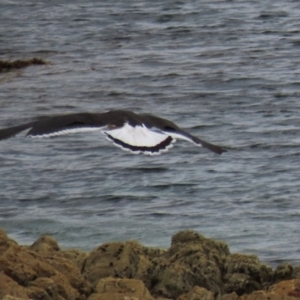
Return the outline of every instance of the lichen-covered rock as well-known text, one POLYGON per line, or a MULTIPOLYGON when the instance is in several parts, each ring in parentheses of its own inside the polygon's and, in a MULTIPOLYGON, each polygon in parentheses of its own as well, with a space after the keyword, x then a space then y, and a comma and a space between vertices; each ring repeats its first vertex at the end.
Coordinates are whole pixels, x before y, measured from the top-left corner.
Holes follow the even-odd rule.
POLYGON ((219 255, 221 254, 225 256, 229 255, 230 253, 228 246, 226 243, 207 238, 194 231, 190 230, 185 230, 179 232, 173 236, 171 242, 171 246, 173 247, 176 245, 185 244, 183 245, 192 244, 200 244, 202 245, 204 250, 208 250, 210 251, 209 255, 213 256, 215 255, 219 255))
MULTIPOLYGON (((90 287, 81 274, 76 264, 64 257, 56 256, 59 249, 54 240, 47 238, 46 241, 50 241, 50 244, 54 246, 41 249, 33 251, 27 246, 20 246, 8 239, 6 235, 0 234, 0 245, 2 245, 2 253, 0 256, 0 273, 2 277, 2 282, 6 282, 3 287, 0 282, 0 295, 4 296, 9 295, 23 298, 40 299, 55 299, 59 300, 66 299, 81 299, 92 292, 90 287)), ((35 245, 39 245, 38 241, 35 245)))
POLYGON ((97 285, 96 289, 96 293, 92 294, 87 300, 108 300, 112 299, 116 300, 118 299, 122 300, 128 296, 128 299, 151 300, 155 299, 152 297, 142 281, 133 279, 118 279, 109 277, 100 280, 97 285))
POLYGON ((86 259, 83 269, 83 273, 86 279, 95 287, 100 279, 108 277, 121 278, 132 278, 139 279, 143 278, 146 271, 151 265, 150 261, 143 253, 145 248, 137 242, 133 241, 126 242, 110 243, 102 245, 90 253, 90 254, 86 259))
POLYGON ((60 248, 56 240, 52 237, 48 235, 43 235, 34 242, 29 248, 34 251, 39 252, 51 252, 51 253, 60 251, 60 248))
POLYGON ((2 299, 7 295, 8 295, 19 298, 25 299, 29 299, 27 295, 26 290, 25 288, 21 286, 11 278, 9 276, 5 275, 3 271, 1 271, 0 274, 0 299, 2 299))
POLYGON ((72 249, 68 250, 62 250, 56 254, 67 259, 74 263, 78 268, 80 271, 80 273, 82 269, 86 259, 88 257, 88 253, 85 252, 81 250, 75 249, 72 249))
POLYGON ((240 297, 235 293, 227 294, 223 295, 222 300, 295 300, 296 298, 300 298, 300 279, 295 279, 297 280, 292 280, 282 281, 272 286, 267 290, 258 290, 248 294, 241 295, 240 297))
POLYGON ((186 294, 182 295, 177 298, 177 300, 214 300, 215 298, 212 292, 207 290, 206 289, 201 287, 195 286, 191 291, 186 294))
POLYGON ((272 293, 269 293, 265 291, 263 291, 259 290, 261 291, 256 291, 248 295, 243 295, 237 299, 240 300, 296 300, 295 298, 287 296, 284 296, 272 293))
POLYGON ((293 271, 291 280, 292 279, 300 279, 300 266, 295 266, 297 267, 293 267, 293 271))
POLYGON ((59 295, 58 289, 59 289, 58 285, 54 282, 54 280, 49 278, 43 277, 39 278, 38 278, 30 283, 27 290, 27 293, 31 300, 32 299, 49 299, 58 300, 62 298, 59 295))
POLYGON ((223 289, 222 274, 221 269, 229 252, 227 245, 222 242, 217 242, 206 238, 192 231, 184 231, 175 235, 172 239, 172 245, 169 250, 153 249, 146 248, 136 242, 114 243, 105 244, 92 251, 85 261, 83 269, 83 273, 86 279, 95 287, 100 279, 108 277, 121 278, 133 278, 142 280, 153 295, 156 296, 175 298, 182 294, 190 291, 195 286, 199 286, 204 287, 216 294, 221 294, 223 289))
POLYGON ((49 252, 52 256, 66 258, 66 259, 71 261, 76 264, 79 270, 81 270, 86 259, 88 255, 88 253, 84 252, 85 251, 75 249, 65 250, 61 250, 56 240, 52 237, 48 235, 44 235, 39 238, 30 246, 29 245, 29 249, 42 254, 45 256, 49 252))
POLYGON ((222 270, 224 262, 229 252, 227 245, 222 242, 217 242, 206 238, 190 230, 186 230, 174 235, 172 239, 172 244, 169 250, 161 257, 152 260, 154 267, 152 271, 152 282, 150 290, 153 295, 159 295, 171 298, 175 298, 182 294, 192 290, 194 286, 198 286, 203 287, 217 295, 223 293, 222 270))
POLYGON ((238 294, 239 295, 252 293, 254 291, 259 290, 261 289, 261 285, 256 281, 251 278, 251 276, 244 274, 238 273, 234 273, 232 274, 226 274, 224 277, 225 285, 225 289, 224 289, 226 293, 230 293, 234 292, 238 294))
POLYGON ((225 300, 238 300, 239 298, 239 296, 234 292, 231 293, 222 295, 222 298, 220 299, 225 300))
POLYGON ((274 282, 279 282, 279 281, 292 279, 293 272, 294 270, 292 266, 290 264, 286 263, 283 263, 276 267, 276 268, 274 271, 274 282))
POLYGON ((171 247, 166 250, 155 248, 147 248, 134 241, 103 244, 88 254, 79 250, 61 250, 57 242, 50 236, 41 236, 32 246, 20 246, 8 237, 5 232, 0 230, 0 299, 11 297, 24 299, 65 300, 163 300, 194 300, 201 299, 213 300, 291 300, 300 297, 300 267, 293 267, 288 264, 281 264, 273 271, 269 266, 260 262, 256 256, 239 254, 230 254, 228 247, 225 243, 208 239, 199 234, 189 230, 180 232, 173 236, 171 247), (294 280, 281 281, 290 278, 294 280))
POLYGON ((248 255, 230 254, 228 247, 224 242, 218 242, 207 238, 193 231, 187 230, 175 234, 172 238, 172 243, 169 249, 164 251, 157 249, 149 249, 136 242, 112 243, 104 244, 92 251, 86 259, 82 270, 86 279, 95 287, 100 279, 108 277, 121 278, 135 278, 143 281, 153 296, 158 297, 164 297, 174 299, 178 297, 182 294, 186 294, 196 286, 202 287, 219 297, 225 293, 235 292, 239 295, 261 289, 272 282, 273 274, 272 269, 258 260, 256 256, 248 255))
POLYGON ((0 256, 4 254, 9 248, 14 247, 18 247, 18 244, 7 236, 6 232, 0 229, 0 256))
POLYGON ((7 295, 1 300, 26 300, 23 298, 16 297, 8 295, 7 295))
POLYGON ((263 289, 265 285, 267 285, 271 283, 273 279, 273 271, 270 267, 265 264, 260 262, 256 256, 252 255, 232 254, 227 256, 225 261, 224 268, 224 292, 227 293, 235 292, 239 295, 244 294, 249 294, 256 290, 263 289))

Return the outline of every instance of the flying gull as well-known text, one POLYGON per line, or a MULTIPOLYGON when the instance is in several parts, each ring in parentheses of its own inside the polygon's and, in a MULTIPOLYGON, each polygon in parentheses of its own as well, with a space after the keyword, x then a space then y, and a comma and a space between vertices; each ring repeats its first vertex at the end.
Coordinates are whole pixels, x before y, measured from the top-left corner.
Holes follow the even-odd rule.
POLYGON ((176 139, 180 139, 188 141, 198 146, 201 146, 215 153, 221 154, 227 150, 207 142, 186 132, 169 120, 148 114, 137 114, 133 112, 124 110, 116 110, 102 113, 79 113, 62 115, 46 117, 39 120, 11 127, 0 129, 0 140, 10 138, 23 131, 28 130, 26 135, 30 137, 53 137, 71 133, 99 131, 105 135, 107 139, 111 141, 118 147, 136 154, 142 153, 149 155, 157 155, 167 151, 171 148, 176 141, 176 139))

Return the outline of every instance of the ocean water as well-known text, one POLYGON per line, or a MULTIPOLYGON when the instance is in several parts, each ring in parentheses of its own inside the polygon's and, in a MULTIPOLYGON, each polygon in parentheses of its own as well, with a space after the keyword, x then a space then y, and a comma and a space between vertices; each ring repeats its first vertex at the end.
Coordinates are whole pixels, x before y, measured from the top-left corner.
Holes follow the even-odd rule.
POLYGON ((192 229, 208 237, 227 242, 232 252, 255 254, 263 261, 275 265, 282 261, 300 263, 300 167, 300 118, 300 70, 299 66, 300 36, 300 4, 296 1, 187 1, 53 1, 6 0, 1 2, 0 23, 0 59, 24 59, 34 57, 43 58, 51 63, 45 66, 34 66, 8 73, 0 73, 0 127, 20 124, 41 116, 88 111, 105 111, 111 109, 125 109, 156 114, 174 121, 183 128, 205 140, 228 147, 229 152, 219 156, 183 141, 177 143, 168 153, 153 157, 130 154, 115 147, 98 133, 70 135, 49 139, 32 139, 21 136, 0 142, 0 227, 20 243, 32 244, 42 233, 53 234, 62 247, 89 250, 104 242, 134 239, 148 246, 168 247, 172 235, 180 230, 192 229))

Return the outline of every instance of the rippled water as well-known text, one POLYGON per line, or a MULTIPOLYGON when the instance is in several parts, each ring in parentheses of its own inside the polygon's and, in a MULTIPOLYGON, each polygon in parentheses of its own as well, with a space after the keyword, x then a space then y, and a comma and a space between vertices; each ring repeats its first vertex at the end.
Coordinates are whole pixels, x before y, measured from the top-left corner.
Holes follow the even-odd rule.
POLYGON ((90 249, 103 242, 119 240, 135 239, 147 245, 168 247, 172 234, 183 229, 193 229, 209 237, 227 241, 232 252, 255 253, 262 260, 274 264, 281 261, 300 262, 299 187, 300 124, 299 113, 300 78, 299 63, 300 37, 300 6, 298 1, 218 1, 71 1, 26 1, 6 0, 1 3, 0 30, 0 59, 12 59, 40 57, 50 61, 51 65, 30 67, 24 70, 0 75, 0 127, 28 121, 37 116, 86 111, 102 111, 110 109, 129 109, 139 112, 149 112, 171 119, 201 138, 227 147, 231 150, 220 157, 185 142, 178 142, 168 153, 157 157, 135 156, 116 148, 96 133, 85 136, 81 134, 41 140, 20 137, 0 142, 0 226, 21 243, 31 243, 42 233, 52 234, 63 246, 90 249))

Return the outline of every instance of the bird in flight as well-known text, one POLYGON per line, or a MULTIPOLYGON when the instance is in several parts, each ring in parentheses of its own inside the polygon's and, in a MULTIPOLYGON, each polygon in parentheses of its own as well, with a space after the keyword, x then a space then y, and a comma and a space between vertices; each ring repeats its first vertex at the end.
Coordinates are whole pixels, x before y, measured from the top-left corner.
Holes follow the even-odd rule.
POLYGON ((136 154, 142 153, 148 155, 157 155, 167 151, 173 146, 177 139, 186 140, 198 146, 201 146, 217 154, 221 154, 227 150, 219 146, 207 142, 183 130, 171 121, 149 114, 137 114, 133 112, 124 110, 116 110, 102 113, 81 113, 69 114, 46 117, 39 120, 11 127, 0 129, 0 140, 8 139, 23 131, 27 130, 26 135, 30 137, 53 137, 71 133, 99 131, 105 135, 107 139, 111 141, 118 147, 136 154))

